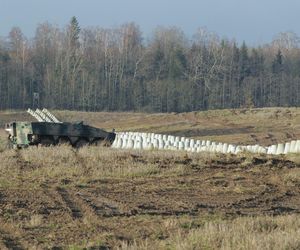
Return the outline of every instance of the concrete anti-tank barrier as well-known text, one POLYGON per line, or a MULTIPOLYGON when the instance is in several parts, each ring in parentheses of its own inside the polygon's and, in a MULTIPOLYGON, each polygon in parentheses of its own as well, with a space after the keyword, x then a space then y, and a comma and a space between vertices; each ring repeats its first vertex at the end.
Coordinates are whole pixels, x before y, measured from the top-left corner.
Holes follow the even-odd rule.
POLYGON ((294 140, 290 142, 275 144, 268 147, 264 147, 259 145, 249 145, 245 146, 214 142, 207 140, 196 140, 192 138, 188 138, 176 136, 151 133, 131 132, 118 132, 114 142, 111 148, 137 149, 136 150, 146 149, 173 150, 181 150, 189 152, 211 152, 237 154, 243 152, 259 153, 268 154, 272 154, 276 155, 294 153, 300 153, 300 140, 294 140))

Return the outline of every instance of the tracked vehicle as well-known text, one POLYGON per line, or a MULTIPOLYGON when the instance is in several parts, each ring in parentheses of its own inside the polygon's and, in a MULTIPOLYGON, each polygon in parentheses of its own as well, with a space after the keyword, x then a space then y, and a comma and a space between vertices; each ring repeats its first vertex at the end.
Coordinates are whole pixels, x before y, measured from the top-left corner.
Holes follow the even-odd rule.
POLYGON ((83 124, 83 122, 75 123, 61 122, 48 111, 46 110, 41 111, 39 110, 35 111, 29 110, 28 113, 31 113, 39 122, 13 122, 5 125, 5 129, 8 134, 8 146, 12 148, 23 148, 32 145, 42 145, 47 146, 61 144, 68 144, 74 147, 81 147, 85 145, 99 145, 108 146, 112 145, 116 135, 114 131, 110 133, 98 128, 83 124))

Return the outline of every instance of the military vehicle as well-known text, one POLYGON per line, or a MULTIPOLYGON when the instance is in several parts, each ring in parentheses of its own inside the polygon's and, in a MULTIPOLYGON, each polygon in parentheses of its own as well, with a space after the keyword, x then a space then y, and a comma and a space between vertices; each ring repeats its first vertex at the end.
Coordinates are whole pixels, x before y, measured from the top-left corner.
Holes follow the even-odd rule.
POLYGON ((36 111, 28 110, 28 113, 32 114, 39 122, 12 122, 5 125, 5 129, 8 134, 8 146, 12 148, 23 148, 32 145, 42 145, 47 146, 61 144, 68 144, 78 148, 87 145, 96 145, 111 146, 115 138, 116 134, 114 132, 107 132, 104 130, 98 128, 83 124, 83 122, 73 123, 61 122, 47 110, 43 108, 43 111, 37 109, 36 111))

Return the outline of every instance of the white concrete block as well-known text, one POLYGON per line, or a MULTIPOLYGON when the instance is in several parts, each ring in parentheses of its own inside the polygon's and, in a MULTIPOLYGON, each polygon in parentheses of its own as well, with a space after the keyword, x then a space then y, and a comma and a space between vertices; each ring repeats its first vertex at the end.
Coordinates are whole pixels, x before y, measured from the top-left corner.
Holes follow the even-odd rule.
POLYGON ((159 140, 158 139, 154 139, 152 143, 154 148, 158 148, 159 146, 159 140))
POLYGON ((122 148, 123 146, 123 139, 121 138, 120 137, 117 143, 117 147, 116 145, 117 148, 122 148))
POLYGON ((274 144, 276 145, 271 145, 270 148, 271 146, 270 153, 271 154, 276 154, 277 150, 277 146, 279 145, 274 144))
POLYGON ((223 151, 223 144, 221 143, 219 143, 216 148, 216 152, 222 153, 223 151))
POLYGON ((228 147, 227 153, 232 153, 233 154, 235 152, 236 146, 231 144, 229 144, 228 147))
POLYGON ((252 152, 255 153, 259 153, 259 145, 254 145, 252 149, 252 152))
POLYGON ((296 153, 299 153, 300 151, 300 140, 297 140, 296 143, 296 147, 295 145, 296 149, 296 153))
POLYGON ((267 154, 267 148, 262 148, 261 153, 266 154, 267 154))
POLYGON ((228 150, 228 144, 226 143, 224 143, 222 149, 222 153, 226 154, 228 150))
POLYGON ((292 143, 289 142, 285 143, 284 148, 284 154, 286 154, 290 153, 291 144, 292 143))
POLYGON ((238 145, 235 149, 235 150, 234 154, 238 154, 238 153, 242 152, 242 148, 239 146, 238 145))
POLYGON ((296 149, 297 143, 297 141, 296 140, 292 140, 291 142, 290 149, 290 153, 296 153, 297 151, 297 147, 296 149))
POLYGON ((277 145, 276 155, 283 154, 284 152, 284 144, 281 143, 277 145))
POLYGON ((163 140, 159 140, 158 147, 160 149, 164 149, 165 144, 163 140))
POLYGON ((132 139, 128 139, 127 142, 126 148, 128 149, 132 149, 134 146, 134 141, 132 139))
POLYGON ((134 145, 134 149, 139 150, 143 149, 142 146, 142 142, 140 141, 135 141, 134 145))
POLYGON ((190 139, 186 138, 184 144, 185 148, 189 148, 190 146, 190 139))

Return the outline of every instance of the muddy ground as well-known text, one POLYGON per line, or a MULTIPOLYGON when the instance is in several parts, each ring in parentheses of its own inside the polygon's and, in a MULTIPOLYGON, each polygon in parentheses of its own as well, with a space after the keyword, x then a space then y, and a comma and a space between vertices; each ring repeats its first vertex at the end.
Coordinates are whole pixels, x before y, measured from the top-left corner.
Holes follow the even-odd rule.
MULTIPOLYGON (((27 149, 19 151, 4 150, 5 133, 1 129, 0 134, 0 249, 115 249, 119 247, 127 250, 130 245, 139 244, 135 249, 151 249, 151 243, 166 242, 174 238, 178 231, 184 235, 212 221, 221 222, 232 221, 236 218, 267 216, 272 217, 294 215, 300 220, 300 159, 299 155, 273 157, 260 155, 242 155, 234 156, 164 152, 142 152, 89 148, 78 151, 64 147, 27 149), (144 245, 150 241, 150 247, 144 245)), ((141 131, 171 134, 231 143, 268 145, 300 138, 300 109, 292 108, 272 108, 268 109, 228 110, 174 114, 156 114, 53 111, 62 121, 76 121, 83 120, 87 123, 108 130, 115 128, 119 131, 141 131)), ((23 112, 0 112, 0 125, 13 120, 33 120, 30 116, 23 112)), ((259 230, 276 230, 276 226, 262 225, 258 226, 259 230)), ((282 241, 290 244, 288 239, 282 236, 282 241)), ((291 235, 287 225, 287 233, 282 235, 291 235)))
MULTIPOLYGON (((190 221, 202 221, 218 219, 230 220, 239 216, 244 216, 300 214, 300 191, 299 164, 287 159, 278 157, 273 158, 262 156, 205 156, 196 158, 192 155, 162 155, 158 152, 143 154, 131 152, 116 151, 117 161, 109 161, 109 157, 103 159, 104 163, 114 165, 123 162, 125 168, 130 165, 137 167, 149 166, 154 171, 132 176, 117 176, 99 178, 86 170, 89 166, 84 163, 84 159, 89 160, 89 156, 84 157, 84 152, 78 153, 75 163, 87 167, 80 175, 55 177, 36 171, 45 168, 37 161, 26 159, 27 152, 18 153, 11 151, 2 153, 6 159, 11 159, 1 167, 1 175, 7 175, 6 182, 1 178, 0 199, 0 248, 17 249, 63 249, 73 246, 82 246, 94 249, 107 249, 120 247, 123 242, 130 243, 146 240, 165 240, 171 231, 177 229, 171 227, 170 231, 163 230, 167 220, 184 218, 190 221), (13 163, 12 170, 14 174, 10 174, 8 164, 13 163)), ((66 157, 60 161, 67 161, 66 157)), ((57 158, 64 154, 58 154, 57 158)))

